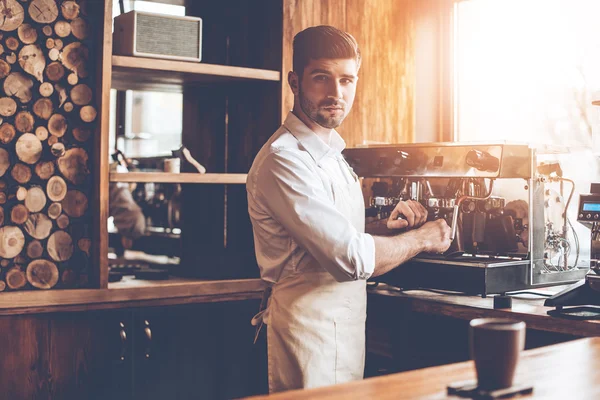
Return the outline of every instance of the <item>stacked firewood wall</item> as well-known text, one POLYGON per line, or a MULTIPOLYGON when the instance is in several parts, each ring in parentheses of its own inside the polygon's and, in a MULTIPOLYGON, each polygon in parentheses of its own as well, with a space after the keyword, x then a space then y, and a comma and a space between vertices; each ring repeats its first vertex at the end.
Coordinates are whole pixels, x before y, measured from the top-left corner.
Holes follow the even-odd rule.
POLYGON ((92 186, 88 157, 92 146, 90 138, 96 123, 95 93, 87 37, 90 30, 84 1, 28 0, 0 0, 0 291, 34 289, 86 287, 88 277, 91 222, 88 200, 92 186))

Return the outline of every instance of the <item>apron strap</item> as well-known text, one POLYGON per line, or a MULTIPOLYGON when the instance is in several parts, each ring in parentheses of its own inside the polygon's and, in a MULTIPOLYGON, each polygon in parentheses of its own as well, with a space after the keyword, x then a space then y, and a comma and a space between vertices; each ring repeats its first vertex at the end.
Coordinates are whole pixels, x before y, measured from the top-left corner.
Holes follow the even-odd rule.
POLYGON ((263 292, 261 302, 258 313, 252 318, 251 323, 252 326, 256 326, 254 341, 254 344, 256 344, 263 326, 264 324, 264 316, 267 311, 268 303, 269 299, 272 292, 272 286, 268 286, 263 292))

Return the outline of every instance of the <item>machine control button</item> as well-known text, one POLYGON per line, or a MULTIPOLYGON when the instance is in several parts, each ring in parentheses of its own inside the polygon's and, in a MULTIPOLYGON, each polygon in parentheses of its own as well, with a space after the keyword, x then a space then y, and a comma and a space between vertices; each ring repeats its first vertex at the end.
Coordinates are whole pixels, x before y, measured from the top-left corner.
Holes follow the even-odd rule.
POLYGON ((595 215, 594 213, 594 219, 598 219, 600 216, 600 215, 596 213, 595 215))
POLYGON ((585 215, 581 213, 580 215, 579 213, 579 218, 583 218, 584 216, 585 215))
POLYGON ((587 219, 591 219, 591 215, 589 212, 586 216, 587 219))

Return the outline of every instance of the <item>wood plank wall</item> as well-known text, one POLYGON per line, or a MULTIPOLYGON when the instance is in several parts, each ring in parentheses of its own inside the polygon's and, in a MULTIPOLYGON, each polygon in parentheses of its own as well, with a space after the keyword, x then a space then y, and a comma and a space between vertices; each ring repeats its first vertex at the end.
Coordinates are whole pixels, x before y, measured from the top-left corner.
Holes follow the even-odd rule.
POLYGON ((283 49, 282 120, 293 106, 293 95, 287 84, 287 73, 292 69, 292 50, 293 38, 296 33, 310 26, 326 24, 335 26, 352 34, 358 41, 363 57, 359 78, 356 99, 352 110, 338 130, 350 148, 368 142, 400 143, 415 141, 415 59, 414 42, 416 6, 419 0, 283 0, 283 49))

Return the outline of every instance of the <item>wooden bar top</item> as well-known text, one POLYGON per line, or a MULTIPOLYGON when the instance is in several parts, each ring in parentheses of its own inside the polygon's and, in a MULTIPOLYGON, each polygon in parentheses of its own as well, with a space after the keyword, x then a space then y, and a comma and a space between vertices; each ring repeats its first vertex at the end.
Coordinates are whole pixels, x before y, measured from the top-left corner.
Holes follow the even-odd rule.
MULTIPOLYGON (((528 328, 580 336, 600 336, 600 320, 574 320, 554 317, 547 315, 547 311, 554 309, 543 305, 545 298, 533 297, 525 299, 524 296, 513 297, 512 304, 512 309, 493 309, 493 297, 482 298, 478 296, 467 296, 459 294, 445 294, 421 290, 400 291, 396 288, 383 284, 369 288, 369 294, 378 295, 396 299, 410 308, 413 312, 447 316, 454 318, 468 320, 484 317, 506 317, 525 321, 528 328)), ((546 288, 542 291, 550 294, 558 292, 561 288, 546 288)))
POLYGON ((119 282, 110 283, 108 289, 71 289, 42 291, 38 290, 19 291, 0 293, 0 315, 10 315, 70 311, 75 311, 168 305, 223 301, 257 299, 261 298, 264 287, 263 281, 259 279, 219 280, 207 280, 172 278, 167 280, 161 281, 127 279, 119 282))
MULTIPOLYGON (((518 398, 563 399, 600 399, 600 338, 587 338, 526 351, 522 354, 515 376, 515 383, 531 384, 534 388, 532 395, 518 398)), ((473 361, 460 363, 428 368, 383 376, 350 383, 314 389, 290 391, 272 395, 251 397, 255 400, 264 399, 273 400, 282 399, 293 400, 316 399, 375 399, 379 400, 416 399, 461 399, 458 397, 446 395, 446 386, 451 383, 476 379, 473 361)))

